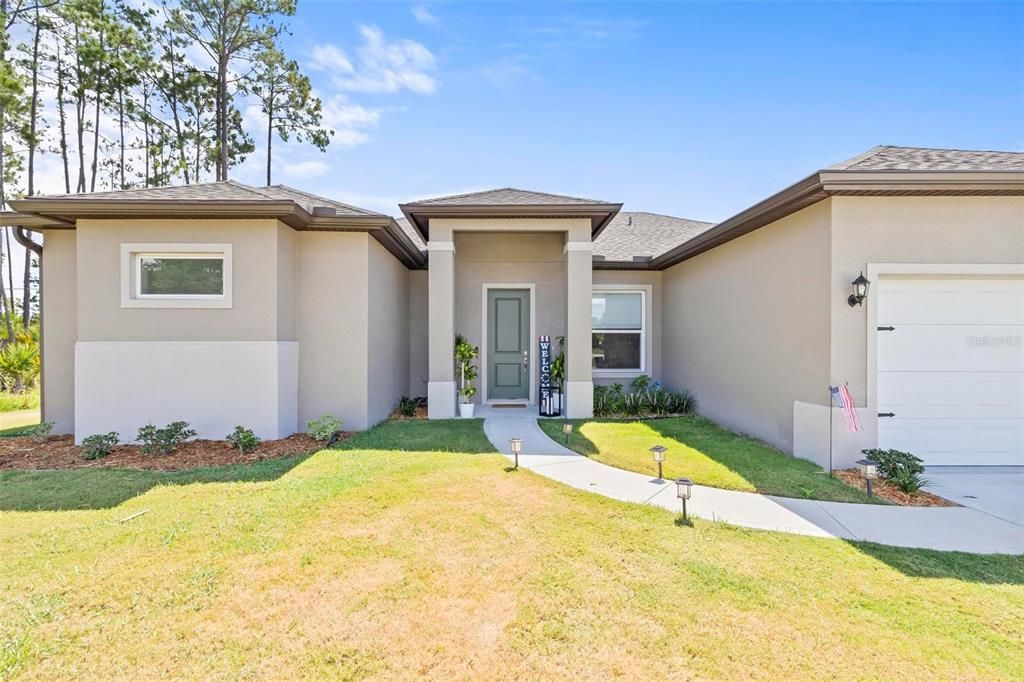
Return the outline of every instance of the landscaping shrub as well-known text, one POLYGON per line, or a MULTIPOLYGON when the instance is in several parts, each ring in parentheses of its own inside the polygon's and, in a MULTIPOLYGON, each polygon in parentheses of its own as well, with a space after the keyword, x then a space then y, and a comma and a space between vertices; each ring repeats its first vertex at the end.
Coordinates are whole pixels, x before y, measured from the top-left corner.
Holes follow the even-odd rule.
POLYGON ((908 452, 891 449, 873 448, 862 450, 862 453, 878 463, 878 469, 879 475, 893 483, 905 493, 915 493, 929 482, 923 475, 925 468, 921 459, 908 452))
POLYGON ((83 458, 87 460, 95 460, 106 456, 111 453, 112 448, 119 443, 119 436, 118 432, 111 432, 104 434, 97 434, 91 435, 83 439, 82 446, 83 458))
POLYGON ((243 454, 254 449, 261 441, 251 429, 238 425, 231 434, 227 435, 225 440, 237 449, 243 454))
POLYGON ((342 421, 330 415, 324 415, 317 419, 307 422, 307 433, 316 440, 322 442, 327 442, 341 429, 342 421))
POLYGON ((196 431, 190 428, 188 422, 182 421, 175 421, 162 428, 158 428, 152 424, 148 424, 138 430, 136 439, 140 444, 140 451, 144 454, 156 454, 165 455, 170 453, 180 444, 197 435, 196 431))
POLYGON ((398 408, 399 414, 404 417, 415 417, 417 414, 417 410, 426 403, 426 399, 421 397, 413 398, 403 396, 400 400, 398 408))
POLYGON ((55 424, 53 421, 45 421, 38 424, 28 427, 22 432, 24 436, 27 436, 35 438, 39 440, 46 440, 49 436, 55 424))
POLYGON ((598 385, 594 387, 594 399, 593 406, 594 416, 600 418, 616 417, 637 418, 660 417, 683 414, 691 414, 695 412, 697 403, 695 396, 686 390, 672 391, 643 374, 631 383, 631 392, 624 393, 622 384, 606 386, 598 385))

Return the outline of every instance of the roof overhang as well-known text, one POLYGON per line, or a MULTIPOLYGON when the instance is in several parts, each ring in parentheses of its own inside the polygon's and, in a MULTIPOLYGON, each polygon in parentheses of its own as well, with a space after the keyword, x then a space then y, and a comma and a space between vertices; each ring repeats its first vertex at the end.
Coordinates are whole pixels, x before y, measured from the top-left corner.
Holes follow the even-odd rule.
POLYGON ((623 204, 600 203, 555 205, 549 204, 501 204, 425 205, 412 203, 398 205, 401 211, 425 242, 429 242, 429 222, 433 218, 590 218, 592 239, 597 237, 620 210, 623 204))
POLYGON ((1024 171, 907 171, 899 170, 865 171, 824 170, 815 173, 741 212, 673 249, 655 258, 650 264, 651 269, 663 270, 789 215, 831 196, 973 196, 1024 195, 1024 171))
POLYGON ((33 197, 8 201, 15 212, 0 212, 0 225, 17 225, 31 230, 54 229, 75 229, 80 218, 110 219, 141 218, 185 218, 276 219, 298 231, 344 231, 367 232, 404 264, 412 268, 422 267, 424 256, 392 218, 383 214, 341 215, 332 207, 315 208, 312 214, 291 200, 180 200, 107 200, 33 197))

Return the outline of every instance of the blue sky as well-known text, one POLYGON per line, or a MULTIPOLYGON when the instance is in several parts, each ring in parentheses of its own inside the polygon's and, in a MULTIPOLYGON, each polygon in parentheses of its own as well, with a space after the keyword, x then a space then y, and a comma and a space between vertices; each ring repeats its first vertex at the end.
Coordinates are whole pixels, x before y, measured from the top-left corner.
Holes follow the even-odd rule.
MULTIPOLYGON (((397 201, 502 186, 513 186, 624 202, 627 208, 718 221, 817 169, 880 144, 1014 150, 1024 150, 1024 3, 621 3, 359 3, 299 0, 286 50, 303 65, 325 103, 337 140, 326 154, 290 145, 276 149, 275 181, 397 215, 397 201)), ((255 156, 233 174, 237 179, 262 185, 262 157, 255 156)))

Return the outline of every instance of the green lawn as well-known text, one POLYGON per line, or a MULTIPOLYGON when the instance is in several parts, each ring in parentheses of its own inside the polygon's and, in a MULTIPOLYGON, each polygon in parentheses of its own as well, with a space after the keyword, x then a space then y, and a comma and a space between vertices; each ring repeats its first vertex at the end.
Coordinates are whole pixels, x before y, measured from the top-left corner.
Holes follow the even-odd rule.
POLYGON ((0 413, 17 411, 31 409, 38 409, 40 406, 40 392, 38 388, 34 390, 17 394, 4 391, 0 391, 0 413))
MULTIPOLYGON (((64 485, 98 494, 94 510, 0 512, 0 679, 306 678, 535 679, 549 678, 1018 679, 1024 664, 1024 559, 905 550, 735 528, 697 519, 691 528, 676 526, 673 514, 654 507, 622 503, 566 487, 524 470, 508 473, 506 459, 490 452, 479 423, 394 422, 268 474, 220 476, 193 471, 194 481, 162 482, 110 509, 85 470, 52 473, 51 494, 64 485), (454 443, 466 444, 468 452, 442 452, 454 443), (413 445, 432 451, 404 452, 396 447, 413 445)), ((46 484, 46 472, 2 482, 25 498, 46 484)))
MULTIPOLYGON (((868 498, 865 493, 834 478, 812 463, 783 453, 762 442, 731 432, 700 416, 636 421, 596 420, 572 421, 574 428, 569 441, 570 448, 603 463, 628 470, 656 476, 658 468, 649 449, 658 443, 667 447, 663 469, 665 478, 687 477, 702 485, 742 491, 752 491, 788 497, 850 502, 885 503, 877 497, 868 498)), ((563 444, 562 422, 557 420, 538 420, 541 428, 552 438, 563 444)))

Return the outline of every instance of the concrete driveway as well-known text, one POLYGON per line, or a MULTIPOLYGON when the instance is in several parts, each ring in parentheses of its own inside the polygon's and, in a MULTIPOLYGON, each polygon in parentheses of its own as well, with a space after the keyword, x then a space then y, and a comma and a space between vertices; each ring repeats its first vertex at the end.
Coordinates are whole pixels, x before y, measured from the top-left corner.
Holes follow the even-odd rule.
POLYGON ((978 510, 1024 527, 1024 467, 952 467, 928 467, 924 475, 930 482, 926 489, 934 493, 964 506, 978 510))

